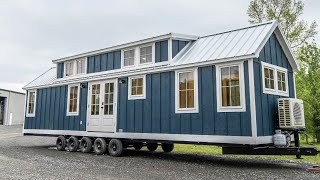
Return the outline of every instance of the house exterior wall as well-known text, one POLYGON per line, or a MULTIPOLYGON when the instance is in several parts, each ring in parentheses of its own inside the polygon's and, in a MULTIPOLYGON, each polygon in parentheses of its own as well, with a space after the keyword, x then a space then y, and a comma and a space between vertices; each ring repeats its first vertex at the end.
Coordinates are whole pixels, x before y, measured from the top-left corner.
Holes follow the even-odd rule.
POLYGON ((272 35, 267 42, 264 47, 259 54, 259 58, 254 59, 254 66, 255 94, 256 110, 257 132, 257 136, 262 136, 273 135, 275 128, 277 116, 276 111, 277 113, 277 99, 283 97, 283 96, 267 94, 263 93, 263 89, 262 68, 261 62, 265 62, 271 64, 285 68, 288 70, 288 77, 289 97, 294 98, 295 94, 293 73, 292 68, 279 43, 277 39, 275 34, 272 35))
POLYGON ((115 52, 111 52, 103 54, 87 57, 87 73, 92 73, 104 71, 112 70, 121 68, 121 51, 113 51, 115 52))
POLYGON ((80 88, 79 115, 75 116, 66 116, 67 112, 66 113, 67 107, 67 100, 68 86, 63 86, 46 88, 37 90, 36 106, 35 115, 34 117, 26 117, 24 127, 26 129, 39 129, 62 130, 70 130, 85 131, 86 129, 87 102, 87 94, 88 92, 87 83, 82 83, 84 86, 84 88, 80 88))
MULTIPOLYGON (((241 136, 251 136, 251 125, 250 102, 248 74, 248 62, 245 60, 244 67, 245 90, 246 104, 246 112, 217 112, 216 77, 215 66, 202 67, 198 68, 198 81, 199 113, 187 113, 179 114, 175 113, 175 72, 165 72, 154 74, 148 74, 146 77, 146 99, 138 100, 128 100, 128 83, 119 84, 118 109, 118 118, 117 127, 118 131, 127 132, 150 133, 188 134, 207 135, 218 135, 241 136)), ((128 78, 123 78, 126 82, 128 78)))
POLYGON ((169 61, 168 60, 168 40, 166 40, 164 41, 156 42, 155 45, 155 61, 156 63, 161 62, 169 61))
POLYGON ((0 90, 0 95, 1 97, 5 97, 4 121, 4 125, 19 125, 23 124, 24 118, 24 110, 25 98, 25 94, 13 92, 12 91, 0 90))
POLYGON ((176 40, 172 40, 172 58, 174 58, 186 45, 190 42, 188 41, 176 40))

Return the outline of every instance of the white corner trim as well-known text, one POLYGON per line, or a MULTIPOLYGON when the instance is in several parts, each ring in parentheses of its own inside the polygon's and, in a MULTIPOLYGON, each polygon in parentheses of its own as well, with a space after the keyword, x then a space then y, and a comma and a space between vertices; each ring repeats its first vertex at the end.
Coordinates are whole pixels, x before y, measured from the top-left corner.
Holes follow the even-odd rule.
POLYGON ((235 144, 244 145, 248 144, 252 145, 265 144, 272 144, 272 136, 263 136, 255 138, 250 136, 233 136, 211 135, 202 135, 180 134, 172 134, 150 133, 135 133, 117 132, 113 133, 95 132, 78 131, 64 130, 55 130, 33 129, 23 129, 23 134, 44 135, 60 136, 58 135, 76 136, 101 137, 112 138, 134 139, 149 140, 167 141, 186 142, 201 143, 224 144, 235 144))
POLYGON ((78 116, 79 114, 79 110, 80 106, 79 108, 80 92, 80 83, 76 84, 72 84, 68 85, 68 89, 67 102, 66 112, 66 116, 78 116), (77 98, 77 108, 76 112, 69 112, 70 95, 70 88, 72 87, 78 87, 77 98))
POLYGON ((188 69, 184 69, 176 70, 175 73, 175 113, 197 113, 199 112, 198 95, 198 68, 190 68, 188 69), (192 72, 194 77, 194 108, 179 108, 180 97, 179 96, 179 74, 181 73, 185 73, 187 72, 192 72))
POLYGON ((140 75, 138 76, 132 76, 128 78, 128 100, 144 99, 146 98, 146 75, 140 75), (143 88, 142 88, 143 90, 142 95, 133 95, 131 94, 132 86, 132 79, 136 79, 139 78, 143 78, 143 88))
POLYGON ((283 96, 288 97, 289 95, 288 78, 288 74, 287 69, 282 67, 271 64, 265 62, 261 62, 262 83, 263 93, 267 94, 283 96), (274 74, 273 73, 274 79, 274 85, 275 89, 270 89, 265 87, 265 77, 264 68, 268 68, 273 70, 274 74), (277 72, 279 71, 285 73, 285 74, 286 91, 285 92, 283 91, 278 90, 278 81, 277 72))
POLYGON ((257 130, 256 113, 256 108, 255 95, 255 91, 254 70, 253 59, 249 59, 251 60, 248 60, 248 69, 249 81, 249 85, 250 103, 251 121, 252 137, 257 138, 257 130))
POLYGON ((172 60, 172 39, 171 37, 168 41, 168 62, 171 62, 172 60))
POLYGON ((245 112, 246 110, 245 88, 244 70, 243 63, 245 62, 243 61, 240 62, 224 63, 216 65, 216 82, 217 102, 217 112, 245 112), (234 106, 226 107, 222 107, 222 101, 221 96, 222 98, 221 87, 221 68, 227 67, 231 67, 229 66, 237 66, 239 67, 240 85, 240 106, 234 106))
POLYGON ((26 117, 35 117, 36 108, 37 98, 37 90, 35 89, 33 90, 28 90, 27 97, 26 96, 27 100, 26 113, 26 117), (32 113, 28 113, 29 111, 29 100, 30 94, 31 92, 35 93, 34 106, 34 112, 32 113))

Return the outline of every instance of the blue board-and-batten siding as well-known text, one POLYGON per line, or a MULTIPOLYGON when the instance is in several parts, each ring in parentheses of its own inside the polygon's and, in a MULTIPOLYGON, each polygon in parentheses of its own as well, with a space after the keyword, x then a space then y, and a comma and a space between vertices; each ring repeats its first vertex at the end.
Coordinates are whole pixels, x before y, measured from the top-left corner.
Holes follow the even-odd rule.
POLYGON ((86 109, 87 101, 87 83, 82 83, 85 87, 80 89, 80 104, 79 115, 75 116, 66 116, 68 86, 63 86, 46 88, 37 90, 36 109, 35 117, 26 117, 24 127, 26 129, 39 129, 62 130, 69 130, 86 131, 86 121, 87 107, 86 109))
MULTIPOLYGON (((175 72, 167 72, 152 74, 148 74, 146 77, 146 99, 138 100, 128 100, 128 83, 119 84, 118 115, 117 130, 125 132, 152 133, 187 134, 210 135, 250 136, 251 136, 251 126, 250 103, 248 75, 248 66, 246 61, 244 65, 245 69, 246 105, 247 112, 237 112, 229 113, 217 112, 217 103, 215 74, 215 66, 202 67, 198 69, 199 77, 199 113, 181 114, 175 113, 175 72)), ((127 77, 122 79, 127 81, 127 77)))
POLYGON ((163 41, 157 42, 155 44, 155 61, 156 63, 161 62, 168 61, 168 40, 163 41))
POLYGON ((294 86, 294 81, 292 68, 279 43, 277 39, 275 34, 272 35, 267 42, 264 47, 261 51, 258 58, 254 59, 254 67, 255 89, 256 115, 257 129, 258 136, 262 136, 273 135, 274 133, 276 123, 277 99, 282 97, 282 96, 267 94, 263 93, 263 87, 262 72, 261 62, 265 62, 285 68, 288 70, 288 77, 289 97, 294 98, 295 91, 294 86))
POLYGON ((64 63, 62 62, 63 63, 58 63, 57 66, 57 78, 62 78, 64 75, 64 63))
POLYGON ((121 68, 121 51, 119 50, 120 51, 116 51, 98 55, 88 57, 87 60, 87 73, 92 73, 104 71, 112 70, 121 68))
POLYGON ((176 40, 172 40, 172 58, 174 58, 186 45, 190 42, 188 41, 176 40))

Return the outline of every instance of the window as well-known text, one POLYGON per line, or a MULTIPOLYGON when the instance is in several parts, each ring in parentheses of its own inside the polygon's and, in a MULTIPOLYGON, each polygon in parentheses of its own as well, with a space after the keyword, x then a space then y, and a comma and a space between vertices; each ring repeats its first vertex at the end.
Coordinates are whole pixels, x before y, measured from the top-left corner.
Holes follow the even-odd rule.
POLYGON ((85 59, 78 59, 80 60, 76 60, 76 68, 77 66, 76 74, 84 74, 86 69, 86 63, 85 59))
POLYGON ((263 62, 261 62, 262 66, 262 72, 263 88, 263 92, 267 94, 279 95, 283 96, 287 96, 289 95, 288 90, 288 84, 287 69, 277 66, 263 62))
POLYGON ((123 57, 124 55, 123 64, 124 67, 133 66, 135 61, 135 57, 134 59, 135 54, 135 50, 133 49, 129 50, 127 50, 123 51, 123 57))
POLYGON ((68 90, 68 97, 67 114, 69 116, 74 115, 78 115, 79 103, 79 97, 80 89, 79 84, 75 85, 69 85, 68 90))
POLYGON ((198 111, 198 96, 197 87, 198 89, 197 69, 189 69, 191 70, 176 71, 176 113, 197 113, 198 111))
POLYGON ((65 76, 67 77, 68 76, 72 76, 73 75, 74 67, 74 62, 72 61, 70 62, 66 62, 65 65, 65 76))
POLYGON ((33 117, 35 116, 36 100, 36 90, 32 90, 28 91, 27 109, 27 113, 26 116, 29 117, 33 117))
POLYGON ((78 59, 65 62, 64 71, 65 72, 64 75, 65 77, 69 77, 75 75, 85 74, 86 72, 86 58, 80 58, 82 59, 78 59))
POLYGON ((128 96, 129 100, 136 99, 145 99, 146 95, 146 77, 144 74, 143 76, 129 77, 128 96))
POLYGON ((286 73, 281 71, 277 71, 278 86, 278 90, 281 91, 286 92, 286 73))
POLYGON ((140 50, 140 64, 149 63, 153 62, 153 59, 152 61, 153 57, 151 56, 153 56, 152 52, 153 46, 147 46, 145 47, 141 47, 140 50))
POLYGON ((264 68, 265 80, 265 88, 273 90, 275 89, 275 84, 274 73, 274 69, 266 67, 264 68))
POLYGON ((218 103, 217 110, 219 112, 241 112, 246 110, 245 107, 244 88, 243 67, 243 63, 239 63, 241 64, 219 65, 218 64, 216 74, 217 78, 217 105, 218 103))

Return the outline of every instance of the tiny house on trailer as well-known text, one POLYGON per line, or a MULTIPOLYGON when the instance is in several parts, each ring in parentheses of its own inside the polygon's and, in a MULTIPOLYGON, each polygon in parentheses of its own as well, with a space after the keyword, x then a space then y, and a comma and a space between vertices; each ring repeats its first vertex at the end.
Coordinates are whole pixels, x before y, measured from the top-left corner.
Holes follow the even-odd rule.
POLYGON ((27 91, 26 114, 23 133, 27 135, 38 135, 59 136, 57 140, 57 148, 63 151, 67 145, 70 151, 76 151, 80 145, 81 152, 90 152, 92 147, 97 154, 103 154, 107 149, 112 156, 119 156, 123 149, 132 146, 136 149, 141 149, 145 144, 150 151, 155 151, 160 143, 165 153, 173 150, 173 143, 184 143, 226 145, 231 145, 241 147, 268 145, 273 144, 273 137, 277 124, 278 98, 295 98, 295 92, 294 73, 298 70, 298 66, 289 48, 277 22, 273 21, 202 37, 181 34, 171 33, 111 47, 59 59, 52 61, 57 66, 50 69, 24 87, 27 91))

